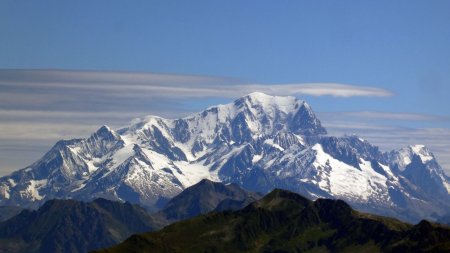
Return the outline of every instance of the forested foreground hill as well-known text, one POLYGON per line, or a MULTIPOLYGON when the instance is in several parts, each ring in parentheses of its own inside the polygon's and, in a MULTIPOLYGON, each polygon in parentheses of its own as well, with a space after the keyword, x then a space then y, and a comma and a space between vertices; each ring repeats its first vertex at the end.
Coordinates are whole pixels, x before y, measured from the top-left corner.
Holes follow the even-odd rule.
POLYGON ((340 200, 319 199, 315 201, 311 201, 297 194, 287 191, 277 189, 243 209, 238 211, 214 212, 191 219, 173 224, 157 232, 145 233, 132 236, 122 243, 112 248, 96 251, 98 253, 135 252, 267 252, 450 252, 450 228, 426 221, 422 221, 414 226, 394 219, 366 214, 355 211, 347 204, 340 200))

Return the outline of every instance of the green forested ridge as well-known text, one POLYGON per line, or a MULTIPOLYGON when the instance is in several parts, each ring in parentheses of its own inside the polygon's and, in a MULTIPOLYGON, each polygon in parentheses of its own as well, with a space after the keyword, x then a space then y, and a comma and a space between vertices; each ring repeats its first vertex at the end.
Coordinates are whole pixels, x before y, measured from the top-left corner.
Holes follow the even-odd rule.
POLYGON ((450 252, 450 228, 425 221, 413 226, 394 219, 365 214, 354 211, 344 202, 340 200, 319 199, 313 202, 297 194, 282 190, 274 190, 262 199, 253 203, 242 210, 236 211, 215 212, 211 213, 173 224, 159 231, 134 235, 122 243, 109 249, 96 251, 105 253, 128 252, 303 252, 450 252))

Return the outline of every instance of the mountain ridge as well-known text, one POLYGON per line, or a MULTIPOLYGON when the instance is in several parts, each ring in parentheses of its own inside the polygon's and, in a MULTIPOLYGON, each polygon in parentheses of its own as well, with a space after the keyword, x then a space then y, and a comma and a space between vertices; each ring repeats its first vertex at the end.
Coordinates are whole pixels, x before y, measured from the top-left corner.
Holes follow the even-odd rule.
POLYGON ((400 151, 382 152, 376 147, 356 136, 335 137, 326 135, 326 130, 307 103, 294 97, 269 96, 262 93, 252 93, 228 104, 210 107, 204 111, 179 119, 167 119, 151 116, 134 121, 127 127, 116 130, 103 126, 88 138, 60 141, 40 160, 26 168, 0 178, 0 205, 21 205, 25 207, 35 207, 47 199, 69 197, 82 200, 87 200, 100 197, 115 200, 123 200, 142 205, 151 210, 161 209, 170 198, 203 179, 235 184, 253 192, 267 192, 275 188, 282 188, 300 193, 310 198, 341 198, 360 210, 397 217, 412 222, 441 215, 450 207, 450 181, 429 150, 421 146, 412 146, 400 151))
POLYGON ((134 233, 150 231, 162 226, 142 208, 132 204, 115 202, 100 198, 89 202, 58 199, 46 201, 38 210, 25 210, 6 221, 0 223, 0 252, 33 252, 37 253, 52 252, 83 252, 113 245, 121 241, 134 233))
POLYGON ((262 195, 246 191, 235 184, 231 184, 225 185, 219 182, 214 182, 207 179, 202 179, 201 181, 185 190, 170 200, 160 212, 164 218, 170 221, 176 221, 194 217, 201 214, 216 210, 237 210, 242 208, 254 201, 262 197, 262 195))
POLYGON ((407 224, 394 219, 356 212, 346 203, 342 200, 320 199, 312 201, 295 193, 284 190, 276 189, 259 200, 254 202, 242 210, 222 212, 214 212, 191 219, 172 224, 157 232, 135 234, 123 242, 111 248, 94 251, 101 253, 128 252, 133 253, 150 252, 448 252, 450 248, 450 228, 426 221, 422 221, 416 225, 407 224))
POLYGON ((226 185, 205 179, 188 188, 171 200, 164 209, 156 213, 149 213, 138 205, 107 200, 100 198, 87 202, 70 199, 55 199, 46 201, 38 210, 26 210, 7 220, 0 223, 0 252, 18 253, 43 252, 63 252, 82 253, 95 249, 111 246, 125 239, 132 234, 157 230, 174 222, 190 218, 216 210, 237 210, 260 198, 261 195, 246 191, 233 184, 226 185))

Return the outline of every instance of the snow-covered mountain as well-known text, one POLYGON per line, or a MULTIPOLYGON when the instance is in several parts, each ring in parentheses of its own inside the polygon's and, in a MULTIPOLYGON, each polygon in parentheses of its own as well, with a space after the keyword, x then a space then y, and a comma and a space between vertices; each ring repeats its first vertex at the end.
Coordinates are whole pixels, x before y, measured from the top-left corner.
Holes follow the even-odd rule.
POLYGON ((37 206, 45 200, 55 198, 73 198, 85 200, 100 197, 130 201, 151 208, 161 207, 169 198, 205 178, 226 183, 235 183, 251 191, 266 192, 276 188, 288 189, 313 198, 328 197, 344 199, 361 210, 399 217, 411 221, 444 213, 450 206, 450 181, 430 151, 425 146, 417 145, 386 153, 357 136, 333 137, 326 135, 326 131, 307 103, 292 97, 271 96, 260 93, 252 93, 229 104, 211 107, 202 112, 180 119, 168 119, 152 116, 133 121, 128 127, 116 131, 104 125, 88 138, 60 141, 40 160, 26 168, 13 173, 0 179, 0 205, 18 205, 29 207, 37 206))

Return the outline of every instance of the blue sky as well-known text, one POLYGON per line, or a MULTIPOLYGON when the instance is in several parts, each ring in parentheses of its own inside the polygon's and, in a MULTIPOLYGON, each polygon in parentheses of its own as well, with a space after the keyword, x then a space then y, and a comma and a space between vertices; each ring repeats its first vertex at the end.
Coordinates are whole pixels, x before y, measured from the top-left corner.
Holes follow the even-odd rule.
POLYGON ((226 103, 252 89, 283 95, 295 95, 309 102, 332 134, 356 133, 387 150, 410 144, 425 143, 435 152, 442 165, 450 173, 450 1, 430 1, 70 1, 1 1, 0 9, 0 175, 25 166, 37 159, 59 138, 84 137, 104 123, 114 126, 125 125, 131 118, 151 114, 172 117, 182 116, 217 103, 226 103), (350 91, 345 96, 337 95, 344 86, 350 91), (175 91, 161 90, 161 86, 176 87, 175 91), (197 87, 191 93, 179 87, 197 87), (107 85, 115 82, 117 86, 112 89, 107 85), (130 83, 135 85, 135 89, 129 89, 130 83), (141 76, 142 81, 136 81, 136 76, 141 76), (312 85, 314 92, 306 91, 312 85))

